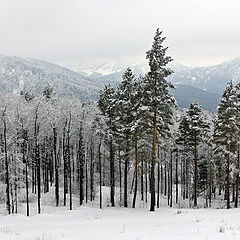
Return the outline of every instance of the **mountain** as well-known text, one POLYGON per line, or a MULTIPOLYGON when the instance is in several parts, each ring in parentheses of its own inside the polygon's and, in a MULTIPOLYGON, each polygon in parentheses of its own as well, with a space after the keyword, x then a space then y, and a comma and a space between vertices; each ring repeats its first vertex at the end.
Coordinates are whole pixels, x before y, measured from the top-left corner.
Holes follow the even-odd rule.
POLYGON ((180 65, 173 67, 174 73, 168 77, 170 82, 177 84, 181 84, 190 85, 210 92, 217 93, 222 93, 226 86, 228 82, 233 81, 234 84, 240 82, 240 58, 235 58, 235 59, 227 61, 217 65, 208 67, 198 67, 192 68, 180 65))
MULTIPOLYGON (((190 102, 195 101, 199 101, 203 108, 210 111, 215 112, 220 99, 222 90, 224 89, 228 81, 229 77, 227 77, 232 74, 232 71, 236 73, 238 68, 238 62, 240 66, 240 59, 235 59, 229 64, 226 62, 218 66, 213 67, 197 68, 193 68, 189 67, 179 64, 173 64, 169 67, 174 70, 174 73, 169 77, 169 81, 173 82, 176 86, 176 90, 171 90, 178 103, 179 107, 184 108, 188 107, 190 102), (223 76, 223 72, 227 75, 223 76), (219 77, 220 74, 222 77, 219 77)), ((128 66, 132 68, 136 76, 143 75, 148 72, 148 68, 146 64, 136 64, 138 65, 130 64, 115 63, 111 62, 113 63, 105 64, 93 67, 89 70, 82 68, 82 74, 88 74, 92 80, 91 81, 97 82, 102 85, 106 84, 110 84, 114 86, 121 82, 123 73, 128 66)), ((234 74, 236 80, 237 74, 234 74)))
POLYGON ((133 72, 137 75, 144 75, 148 70, 148 65, 145 63, 134 63, 126 61, 111 61, 113 62, 109 62, 101 64, 90 65, 76 66, 72 66, 71 69, 85 76, 87 76, 91 78, 98 79, 104 81, 106 78, 106 81, 113 79, 113 81, 121 81, 121 77, 124 71, 129 67, 135 71, 133 72))
POLYGON ((75 95, 84 100, 96 100, 101 86, 95 82, 90 81, 89 79, 73 71, 63 67, 54 64, 39 60, 33 59, 29 59, 17 57, 13 57, 3 56, 0 55, 0 90, 8 92, 18 93, 23 90, 24 91, 28 91, 34 94, 40 94, 46 85, 48 84, 53 87, 55 92, 59 95, 67 95, 71 96, 75 95))
POLYGON ((221 99, 221 94, 208 92, 188 85, 179 84, 175 84, 175 89, 170 89, 170 91, 174 96, 176 100, 179 107, 182 108, 186 108, 188 107, 190 102, 197 101, 199 102, 203 109, 207 110, 211 112, 215 112, 217 111, 217 107, 219 103, 220 97, 221 99))
MULTIPOLYGON (((176 84, 180 84, 189 85, 209 92, 218 93, 222 93, 226 86, 229 81, 233 80, 234 83, 238 83, 240 80, 240 58, 237 58, 230 60, 214 66, 204 67, 189 67, 179 64, 174 64, 170 65, 170 68, 173 69, 174 73, 168 77, 168 80, 176 84)), ((110 83, 115 84, 121 81, 122 74, 128 66, 132 68, 134 72, 137 76, 142 75, 148 72, 148 67, 146 63, 138 64, 126 64, 114 62, 104 64, 89 68, 85 67, 81 69, 81 73, 86 74, 99 82, 104 83, 110 83)))
MULTIPOLYGON (((47 84, 53 87, 55 92, 61 96, 75 96, 83 100, 97 100, 98 96, 99 90, 103 88, 105 84, 109 84, 115 85, 121 82, 121 78, 123 73, 130 64, 122 64, 117 66, 117 63, 105 64, 99 65, 91 69, 93 72, 89 70, 90 76, 85 72, 81 74, 55 64, 49 63, 41 60, 2 56, 0 54, 0 91, 19 93, 23 90, 39 95, 47 84), (105 73, 110 73, 112 74, 102 75, 105 73)), ((239 81, 239 71, 240 59, 218 65, 214 67, 198 68, 190 68, 180 65, 175 65, 171 67, 176 71, 170 79, 176 86, 176 90, 171 90, 175 97, 179 106, 183 108, 188 107, 190 102, 196 100, 206 109, 210 111, 215 111, 221 94, 216 91, 211 92, 207 90, 203 90, 204 88, 213 90, 219 88, 223 88, 226 83, 227 76, 232 74, 234 82, 239 81), (203 76, 207 72, 209 77, 205 81, 203 76), (194 76, 197 79, 193 80, 194 76), (199 86, 196 89, 195 85, 199 86)), ((137 76, 144 75, 147 70, 146 64, 137 64, 136 66, 130 65, 137 76)))

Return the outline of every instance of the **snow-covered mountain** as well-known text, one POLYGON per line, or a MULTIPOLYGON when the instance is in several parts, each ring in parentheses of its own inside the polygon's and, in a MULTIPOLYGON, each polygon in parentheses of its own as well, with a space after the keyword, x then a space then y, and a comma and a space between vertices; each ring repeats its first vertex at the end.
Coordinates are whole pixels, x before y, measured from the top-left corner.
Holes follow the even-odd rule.
MULTIPOLYGON (((109 84, 115 85, 121 82, 123 73, 128 66, 132 68, 136 76, 145 74, 148 70, 147 64, 136 64, 138 65, 112 63, 99 65, 89 69, 87 75, 87 70, 82 74, 73 71, 55 64, 49 63, 41 60, 2 56, 0 54, 0 91, 4 91, 18 93, 23 90, 28 91, 34 94, 41 94, 44 87, 48 84, 52 86, 58 95, 75 96, 83 100, 97 100, 99 91, 105 84, 109 84)), ((198 100, 205 110, 215 111, 222 91, 231 79, 236 83, 240 81, 240 58, 211 67, 206 67, 192 68, 181 65, 171 65, 174 72, 168 79, 175 84, 177 88, 173 93, 180 107, 187 107, 190 101, 198 100)))
POLYGON ((170 81, 176 84, 183 84, 192 86, 215 93, 222 93, 226 86, 228 82, 233 81, 234 84, 240 82, 240 58, 235 58, 235 59, 227 61, 217 65, 208 67, 195 67, 193 68, 182 66, 173 67, 174 73, 169 78, 170 81))
POLYGON ((63 67, 54 64, 39 60, 16 57, 0 56, 0 90, 3 91, 18 93, 23 90, 28 91, 34 94, 40 94, 45 86, 48 84, 54 88, 54 91, 60 95, 75 95, 82 99, 87 100, 97 99, 98 93, 100 86, 96 83, 95 83, 75 72, 63 67))
MULTIPOLYGON (((240 58, 235 58, 235 59, 223 62, 223 63, 214 66, 204 67, 189 67, 179 64, 171 64, 170 66, 175 72, 169 77, 169 81, 170 81, 176 84, 180 84, 189 85, 204 90, 215 93, 221 93, 231 79, 235 83, 240 82, 240 58)), ((82 74, 86 74, 92 78, 96 79, 102 83, 116 83, 120 82, 123 73, 127 67, 131 67, 136 75, 143 75, 148 72, 148 67, 147 63, 138 64, 130 63, 114 62, 109 63, 95 66, 78 68, 82 74)))
POLYGON ((121 76, 124 71, 129 67, 133 69, 135 73, 136 74, 141 75, 145 74, 148 70, 148 66, 147 63, 136 63, 125 61, 113 61, 105 63, 92 65, 74 66, 71 68, 75 71, 78 72, 83 75, 93 78, 98 78, 100 79, 110 75, 112 76, 115 74, 121 76))

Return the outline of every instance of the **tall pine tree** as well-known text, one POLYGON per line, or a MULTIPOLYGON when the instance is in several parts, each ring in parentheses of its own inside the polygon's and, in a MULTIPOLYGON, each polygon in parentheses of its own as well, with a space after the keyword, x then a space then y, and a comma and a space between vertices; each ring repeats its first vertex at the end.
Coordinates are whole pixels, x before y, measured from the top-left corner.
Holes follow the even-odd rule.
POLYGON ((203 117, 203 115, 201 107, 198 103, 199 102, 193 102, 192 104, 191 102, 187 113, 187 118, 189 125, 189 134, 188 143, 191 148, 193 153, 194 163, 194 171, 193 169, 194 175, 194 190, 193 192, 194 206, 197 206, 197 201, 198 193, 197 188, 198 190, 198 148, 199 144, 203 141, 204 135, 206 135, 207 130, 208 131, 209 127, 203 117))
POLYGON ((214 139, 216 146, 216 154, 220 151, 226 160, 224 165, 226 170, 225 187, 225 192, 227 203, 227 208, 230 209, 230 174, 231 154, 234 150, 232 146, 236 145, 236 141, 238 133, 237 118, 236 119, 237 114, 237 110, 236 91, 234 88, 232 80, 227 86, 223 93, 219 106, 218 111, 217 119, 215 123, 214 135, 214 139))
POLYGON ((147 51, 146 58, 148 59, 150 70, 146 76, 144 80, 144 84, 143 109, 145 111, 145 115, 148 120, 148 124, 151 130, 152 140, 152 155, 150 181, 151 200, 150 211, 155 211, 155 173, 156 153, 156 149, 157 131, 159 134, 159 136, 165 136, 168 129, 168 125, 171 123, 172 113, 172 107, 174 104, 174 99, 169 93, 168 87, 172 86, 166 79, 172 72, 172 70, 166 67, 168 63, 172 61, 172 59, 170 56, 166 56, 167 47, 163 47, 163 43, 166 37, 162 37, 162 33, 157 29, 151 49, 147 51))

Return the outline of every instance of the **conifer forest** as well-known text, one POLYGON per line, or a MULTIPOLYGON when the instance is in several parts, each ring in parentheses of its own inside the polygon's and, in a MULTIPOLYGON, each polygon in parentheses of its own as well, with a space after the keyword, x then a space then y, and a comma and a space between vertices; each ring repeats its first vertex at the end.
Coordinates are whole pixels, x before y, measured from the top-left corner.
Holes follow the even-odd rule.
POLYGON ((166 78, 174 72, 167 66, 173 59, 168 54, 168 49, 165 45, 163 33, 157 28, 152 45, 145 55, 150 68, 146 75, 137 77, 131 67, 127 68, 122 76, 122 82, 115 86, 107 85, 99 92, 98 102, 85 102, 75 98, 60 97, 50 85, 46 86, 41 94, 36 96, 29 92, 23 91, 19 94, 1 93, 0 110, 0 192, 0 201, 8 214, 17 214, 21 205, 26 204, 26 215, 30 217, 30 205, 35 203, 38 215, 44 206, 42 197, 52 191, 52 204, 56 206, 67 206, 71 211, 76 205, 82 206, 97 199, 100 209, 108 207, 137 208, 141 202, 153 212, 160 207, 161 199, 166 199, 168 207, 211 208, 218 200, 223 208, 238 208, 239 202, 240 135, 240 84, 233 84, 231 79, 222 94, 217 113, 205 111, 197 101, 191 102, 187 109, 180 109, 169 89, 176 87, 166 78), (103 194, 104 189, 109 189, 109 195, 103 194))
POLYGON ((169 1, 149 0, 114 1, 106 0, 50 0, 0 0, 0 236, 0 240, 240 240, 240 37, 239 0, 173 0, 169 1))

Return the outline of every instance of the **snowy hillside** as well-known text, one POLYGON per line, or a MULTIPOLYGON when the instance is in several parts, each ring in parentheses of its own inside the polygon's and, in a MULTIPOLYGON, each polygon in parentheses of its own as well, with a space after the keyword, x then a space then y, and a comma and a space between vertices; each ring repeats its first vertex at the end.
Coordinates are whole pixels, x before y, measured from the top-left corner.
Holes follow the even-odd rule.
MULTIPOLYGON (((96 100, 100 89, 106 84, 110 84, 115 85, 122 80, 122 74, 129 65, 132 69, 136 76, 143 75, 149 70, 146 64, 132 64, 120 62, 111 62, 106 64, 87 66, 78 69, 82 74, 73 71, 58 65, 39 60, 14 57, 0 56, 0 90, 3 91, 18 93, 23 90, 31 92, 39 95, 47 84, 51 85, 56 93, 63 96, 76 96, 81 99, 86 100, 96 100)), ((173 93, 180 107, 188 107, 190 101, 198 100, 205 110, 215 111, 222 91, 225 87, 227 82, 232 80, 237 83, 240 79, 240 58, 211 67, 191 68, 179 64, 171 65, 174 72, 168 79, 176 84, 177 88, 173 93)))
POLYGON ((96 99, 99 91, 99 86, 81 75, 70 70, 54 64, 43 61, 33 59, 29 59, 14 57, 0 56, 0 90, 11 92, 18 93, 23 90, 28 91, 35 94, 40 94, 45 86, 48 84, 52 86, 56 92, 60 95, 77 95, 79 98, 87 100, 91 99, 96 99))
POLYGON ((235 58, 235 59, 223 62, 221 64, 209 67, 199 67, 193 68, 182 66, 173 67, 174 73, 168 79, 174 83, 189 85, 211 92, 217 93, 221 93, 226 86, 232 79, 234 84, 240 81, 240 58, 235 58))
MULTIPOLYGON (((169 78, 170 81, 176 84, 180 84, 189 85, 210 92, 217 93, 221 93, 231 79, 235 83, 240 82, 240 58, 235 58, 235 59, 223 62, 223 63, 214 66, 204 67, 189 67, 179 64, 174 63, 170 65, 174 72, 169 78)), ((78 67, 78 71, 91 77, 103 83, 111 83, 120 82, 122 74, 127 67, 131 67, 136 75, 143 75, 148 72, 148 68, 147 63, 143 64, 126 63, 118 62, 112 62, 96 66, 90 66, 78 67)))

